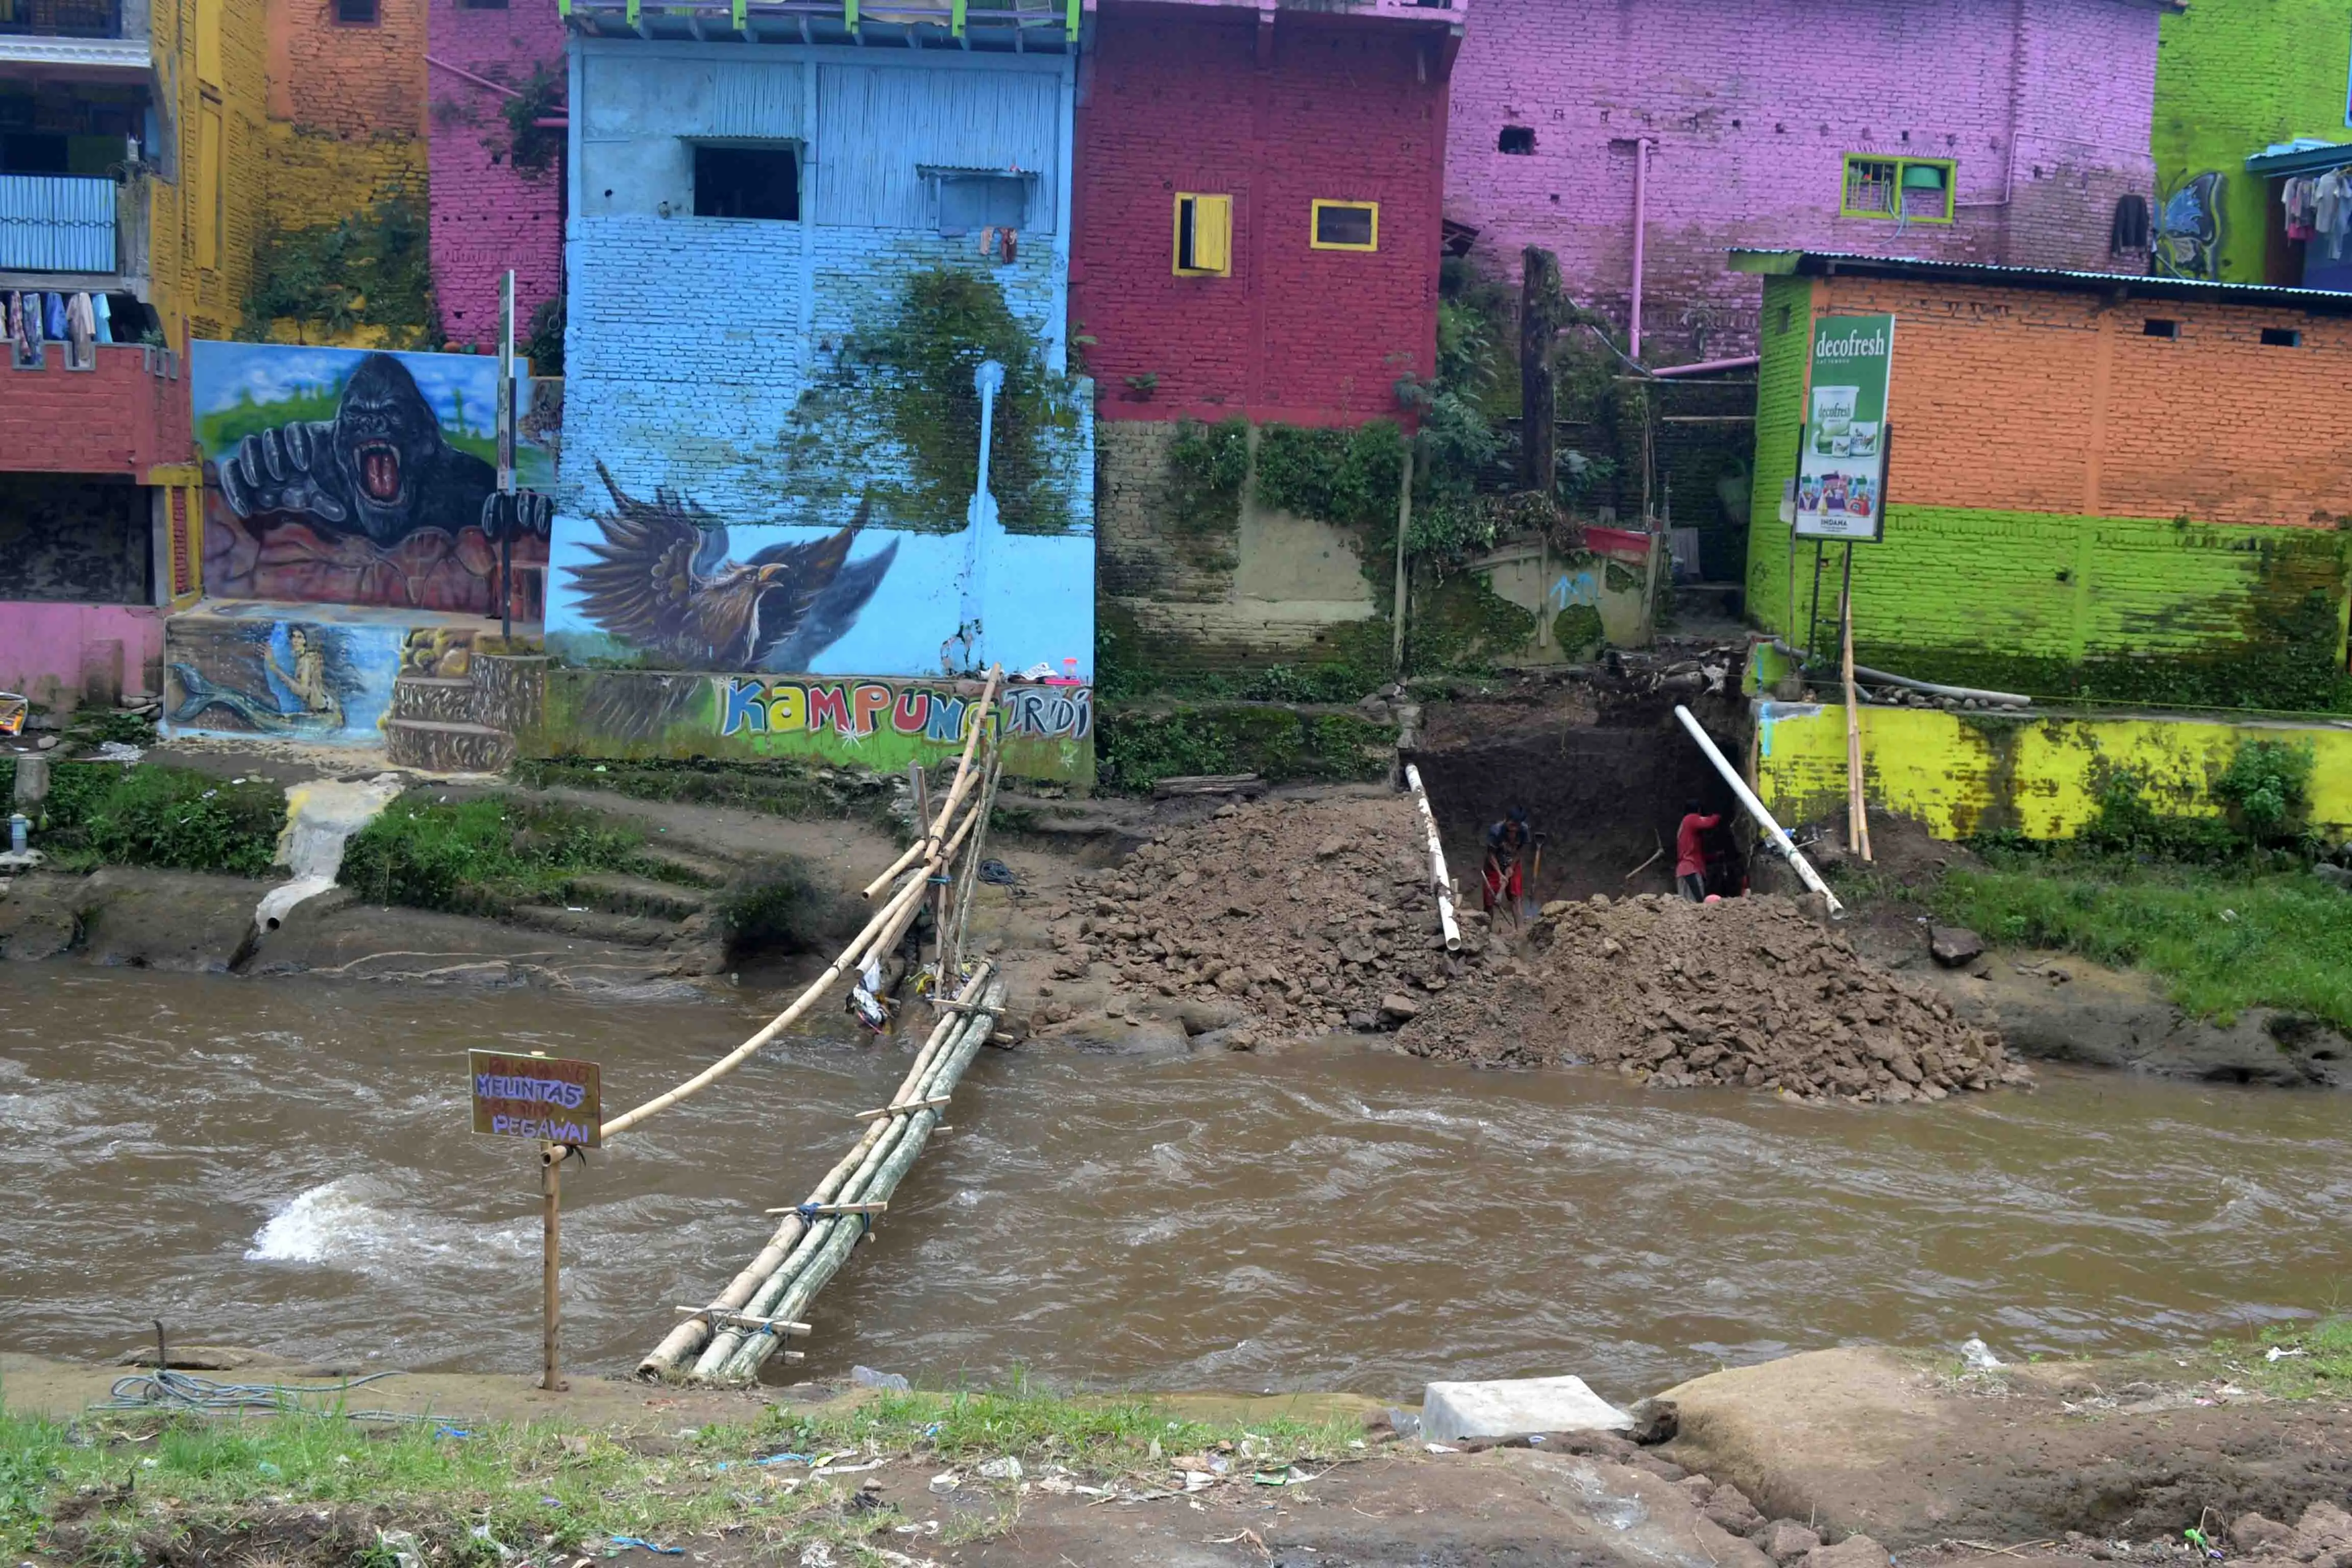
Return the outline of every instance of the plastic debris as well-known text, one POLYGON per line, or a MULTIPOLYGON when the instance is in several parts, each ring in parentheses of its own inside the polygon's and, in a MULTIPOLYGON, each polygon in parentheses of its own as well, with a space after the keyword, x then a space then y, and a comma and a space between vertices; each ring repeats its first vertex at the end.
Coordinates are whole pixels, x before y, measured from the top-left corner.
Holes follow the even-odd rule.
POLYGON ((2274 1363, 2291 1357, 2299 1357, 2306 1355, 2307 1352, 2302 1348, 2288 1348, 2273 1345, 2266 1351, 2264 1360, 2269 1363, 2274 1363))
POLYGON ((949 1470, 933 1476, 929 1482, 929 1489, 934 1493, 945 1493, 953 1491, 962 1483, 962 1472, 956 1470, 949 1470))
MULTIPOLYGON (((852 1368, 851 1380, 854 1385, 900 1392, 909 1392, 912 1386, 903 1374, 886 1373, 860 1364, 852 1368)), ((877 970, 873 977, 875 989, 879 989, 879 975, 877 970)))
POLYGON ((1013 1456, 1004 1456, 983 1462, 976 1472, 984 1479, 1017 1481, 1023 1478, 1024 1472, 1020 1460, 1013 1456))
POLYGON ((985 858, 981 863, 978 872, 981 880, 987 883, 1001 885, 1015 885, 1018 880, 1017 875, 998 858, 985 858))
POLYGON ((641 1550, 661 1555, 684 1555, 686 1550, 681 1547, 666 1546, 633 1536, 614 1535, 610 1538, 613 1544, 618 1548, 641 1550))
POLYGON ((2003 1364, 1980 1337, 1971 1337, 1960 1346, 1959 1354, 1969 1368, 1975 1371, 1987 1371, 2000 1369, 2003 1364))

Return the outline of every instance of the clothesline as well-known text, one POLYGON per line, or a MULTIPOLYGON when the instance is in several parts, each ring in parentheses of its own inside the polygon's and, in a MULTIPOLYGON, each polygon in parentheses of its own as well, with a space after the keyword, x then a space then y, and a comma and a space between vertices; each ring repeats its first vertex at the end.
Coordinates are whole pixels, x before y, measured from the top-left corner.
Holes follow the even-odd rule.
POLYGON ((2290 238, 2307 241, 2326 237, 2330 259, 2341 258, 2347 229, 2352 229, 2352 165, 2344 165, 2315 175, 2293 176, 2284 181, 2281 197, 2286 233, 2290 238))
POLYGON ((67 345, 67 367, 82 371, 96 367, 95 346, 113 343, 109 300, 104 293, 21 290, 8 292, 0 301, 5 312, 12 367, 20 370, 38 370, 46 367, 46 343, 55 342, 67 345))

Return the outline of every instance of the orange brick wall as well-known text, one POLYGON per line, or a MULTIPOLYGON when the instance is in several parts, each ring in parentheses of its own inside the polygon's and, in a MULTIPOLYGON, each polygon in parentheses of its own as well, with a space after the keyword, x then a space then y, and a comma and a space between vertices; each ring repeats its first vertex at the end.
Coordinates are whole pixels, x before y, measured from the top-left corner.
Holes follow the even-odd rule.
POLYGON ((422 136, 425 131, 426 27, 425 0, 378 0, 378 20, 373 26, 338 23, 334 0, 268 0, 268 117, 308 130, 329 131, 346 138, 422 136))
POLYGON ((1890 500, 1899 505, 2168 519, 2184 515, 2200 523, 2310 525, 2315 513, 2352 514, 2352 460, 2332 413, 2352 397, 2352 321, 2271 308, 2134 299, 2117 305, 2093 294, 1833 276, 1814 285, 1819 314, 1894 313, 1897 318, 1891 408, 1890 500), (2263 345, 2264 327, 2301 331, 2297 347, 2263 345), (2177 339, 2147 336, 2150 318, 2178 321, 2177 339))

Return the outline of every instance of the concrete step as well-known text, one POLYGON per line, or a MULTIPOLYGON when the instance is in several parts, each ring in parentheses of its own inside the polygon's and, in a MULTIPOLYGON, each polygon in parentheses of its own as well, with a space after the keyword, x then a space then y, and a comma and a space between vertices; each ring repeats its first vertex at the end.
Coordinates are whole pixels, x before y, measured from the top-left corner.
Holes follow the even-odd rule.
POLYGON ((392 718, 385 724, 385 751, 393 763, 434 772, 458 773, 496 773, 511 764, 517 750, 513 737, 504 731, 477 723, 392 718))
POLYGON ((683 847, 653 840, 640 847, 638 853, 646 858, 656 861, 677 873, 677 879, 702 888, 720 887, 732 880, 740 870, 739 867, 718 858, 683 847))
POLYGON ((706 890, 657 880, 616 873, 595 873, 572 877, 566 884, 567 902, 623 915, 647 915, 680 922, 707 910, 709 901, 706 890))
POLYGON ((477 689, 471 679, 404 675, 396 678, 393 690, 392 713, 393 718, 446 723, 478 723, 477 689))
POLYGON ((689 935, 681 921, 648 915, 619 913, 600 909, 525 904, 515 909, 509 918, 513 922, 529 928, 625 945, 652 948, 666 947, 689 935))

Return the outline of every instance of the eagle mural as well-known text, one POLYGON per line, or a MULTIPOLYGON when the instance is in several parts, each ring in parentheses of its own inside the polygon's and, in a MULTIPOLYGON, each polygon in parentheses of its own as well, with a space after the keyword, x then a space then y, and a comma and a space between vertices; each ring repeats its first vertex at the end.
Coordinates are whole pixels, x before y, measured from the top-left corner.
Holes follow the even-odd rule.
POLYGON ((857 562, 848 560, 852 542, 869 519, 869 501, 863 500, 848 525, 818 540, 770 546, 740 563, 729 559, 730 531, 722 520, 677 492, 657 485, 649 502, 627 495, 600 460, 596 470, 613 501, 612 511, 596 517, 604 541, 587 544, 593 563, 570 568, 584 615, 604 631, 662 663, 685 670, 802 670, 854 625, 896 557, 897 542, 857 562))

